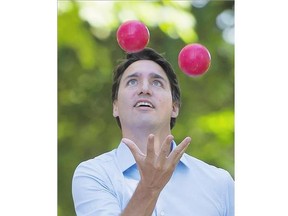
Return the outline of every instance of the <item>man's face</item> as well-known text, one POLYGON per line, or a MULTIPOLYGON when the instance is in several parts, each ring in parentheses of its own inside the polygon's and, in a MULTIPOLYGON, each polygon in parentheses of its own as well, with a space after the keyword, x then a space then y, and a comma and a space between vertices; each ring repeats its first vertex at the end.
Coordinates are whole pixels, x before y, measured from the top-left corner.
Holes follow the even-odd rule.
POLYGON ((170 84, 167 76, 162 67, 153 61, 149 60, 140 60, 131 64, 124 72, 120 82, 118 94, 118 99, 113 102, 113 117, 119 117, 122 129, 129 128, 138 128, 149 126, 149 127, 154 126, 159 129, 164 128, 170 130, 170 121, 171 117, 176 118, 178 114, 178 106, 174 104, 173 105, 170 84))

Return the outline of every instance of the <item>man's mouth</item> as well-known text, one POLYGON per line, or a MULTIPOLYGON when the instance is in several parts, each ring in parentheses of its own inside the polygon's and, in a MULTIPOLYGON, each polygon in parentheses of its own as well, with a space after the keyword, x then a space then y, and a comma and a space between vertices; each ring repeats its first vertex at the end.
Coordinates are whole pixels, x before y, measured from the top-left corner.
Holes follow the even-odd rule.
POLYGON ((147 101, 140 101, 136 103, 134 107, 145 107, 154 108, 154 106, 152 105, 153 104, 147 101))

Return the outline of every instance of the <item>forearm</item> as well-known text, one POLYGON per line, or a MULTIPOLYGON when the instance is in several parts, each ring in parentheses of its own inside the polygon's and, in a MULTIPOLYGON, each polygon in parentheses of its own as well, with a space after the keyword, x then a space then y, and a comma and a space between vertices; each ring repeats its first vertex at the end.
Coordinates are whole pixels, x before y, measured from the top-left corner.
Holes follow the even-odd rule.
POLYGON ((126 207, 122 213, 121 216, 136 216, 134 215, 141 216, 151 216, 155 207, 158 198, 160 194, 160 191, 151 190, 144 187, 140 182, 131 198, 126 207))

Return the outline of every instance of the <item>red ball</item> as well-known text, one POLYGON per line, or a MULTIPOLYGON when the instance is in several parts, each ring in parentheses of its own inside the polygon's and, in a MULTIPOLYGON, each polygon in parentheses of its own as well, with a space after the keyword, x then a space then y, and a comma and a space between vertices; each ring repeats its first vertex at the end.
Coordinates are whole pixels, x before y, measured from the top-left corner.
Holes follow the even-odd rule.
POLYGON ((139 21, 135 20, 131 20, 125 22, 120 25, 117 31, 117 41, 120 47, 125 51, 129 53, 136 52, 140 51, 145 48, 149 41, 150 35, 149 31, 145 24, 139 21))
POLYGON ((186 75, 191 76, 198 76, 202 75, 206 72, 207 72, 210 66, 211 60, 211 56, 207 48, 204 46, 200 44, 194 43, 195 44, 190 44, 185 46, 180 52, 178 56, 178 64, 180 68, 186 75))

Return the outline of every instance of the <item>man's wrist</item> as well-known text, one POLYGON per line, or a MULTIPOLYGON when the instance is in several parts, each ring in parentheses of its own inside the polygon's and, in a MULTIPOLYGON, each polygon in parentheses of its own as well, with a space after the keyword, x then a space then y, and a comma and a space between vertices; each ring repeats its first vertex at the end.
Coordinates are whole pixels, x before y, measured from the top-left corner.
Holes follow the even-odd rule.
POLYGON ((146 195, 147 196, 150 198, 153 197, 158 198, 158 195, 159 197, 161 190, 162 192, 162 188, 158 187, 157 189, 157 187, 153 187, 145 185, 141 180, 140 180, 136 189, 137 191, 141 192, 141 193, 143 196, 144 199, 146 195))

